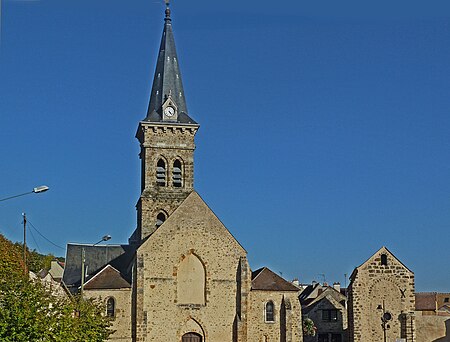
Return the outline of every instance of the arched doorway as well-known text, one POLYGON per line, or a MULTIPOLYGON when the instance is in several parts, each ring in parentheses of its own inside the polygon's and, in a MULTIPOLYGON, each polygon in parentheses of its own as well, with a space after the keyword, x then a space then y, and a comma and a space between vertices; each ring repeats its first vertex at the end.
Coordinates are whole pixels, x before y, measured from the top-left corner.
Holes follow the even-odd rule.
POLYGON ((192 333, 188 333, 182 336, 182 342, 202 342, 202 338, 201 335, 197 334, 198 333, 194 333, 190 332, 192 333))

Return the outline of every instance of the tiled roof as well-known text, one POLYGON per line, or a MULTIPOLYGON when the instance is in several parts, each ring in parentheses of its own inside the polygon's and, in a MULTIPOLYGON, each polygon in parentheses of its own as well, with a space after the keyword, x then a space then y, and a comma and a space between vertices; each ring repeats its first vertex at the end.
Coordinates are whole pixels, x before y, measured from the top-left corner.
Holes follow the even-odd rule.
POLYGON ((287 281, 273 272, 269 268, 264 267, 252 272, 252 290, 277 291, 295 291, 297 292, 301 290, 291 283, 287 281))
POLYGON ((436 298, 436 293, 416 293, 415 296, 415 309, 418 311, 434 311, 437 309, 436 298))
POLYGON ((84 287, 85 290, 100 289, 113 289, 130 288, 131 284, 122 276, 118 270, 109 265, 108 265, 100 271, 88 281, 86 283, 84 287))

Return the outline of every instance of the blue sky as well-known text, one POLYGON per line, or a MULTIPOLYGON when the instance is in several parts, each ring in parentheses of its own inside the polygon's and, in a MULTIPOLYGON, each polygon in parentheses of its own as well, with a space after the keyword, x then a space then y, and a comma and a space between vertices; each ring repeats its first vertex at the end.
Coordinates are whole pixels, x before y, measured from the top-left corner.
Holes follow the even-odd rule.
MULTIPOLYGON (((314 280, 346 283, 345 276, 384 245, 415 272, 417 291, 450 291, 449 253, 450 225, 450 13, 445 1, 379 1, 370 3, 361 1, 203 1, 173 0, 172 7, 174 31, 190 115, 202 125, 197 135, 195 188, 248 252, 252 270, 265 265, 289 279, 296 277, 303 283, 314 280)), ((163 1, 69 0, 2 0, 0 58, 0 111, 1 197, 22 193, 44 183, 52 188, 49 192, 0 203, 0 232, 13 240, 22 240, 21 213, 26 212, 31 223, 55 244, 64 247, 67 242, 96 242, 106 233, 113 235, 112 243, 125 243, 136 226, 135 204, 139 196, 139 144, 134 137, 139 120, 145 118, 164 16, 163 1)), ((42 252, 63 255, 65 251, 49 243, 32 230, 28 243, 42 252)))

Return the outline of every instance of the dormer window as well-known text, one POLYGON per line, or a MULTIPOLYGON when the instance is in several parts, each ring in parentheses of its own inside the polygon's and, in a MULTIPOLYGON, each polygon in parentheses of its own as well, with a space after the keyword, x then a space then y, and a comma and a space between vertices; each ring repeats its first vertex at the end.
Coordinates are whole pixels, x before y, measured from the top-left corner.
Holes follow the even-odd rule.
POLYGON ((163 159, 159 159, 157 163, 156 174, 156 179, 157 185, 162 186, 166 186, 166 164, 164 160, 163 159))
POLYGON ((176 187, 182 187, 182 165, 181 161, 177 159, 174 163, 173 166, 173 186, 176 187))

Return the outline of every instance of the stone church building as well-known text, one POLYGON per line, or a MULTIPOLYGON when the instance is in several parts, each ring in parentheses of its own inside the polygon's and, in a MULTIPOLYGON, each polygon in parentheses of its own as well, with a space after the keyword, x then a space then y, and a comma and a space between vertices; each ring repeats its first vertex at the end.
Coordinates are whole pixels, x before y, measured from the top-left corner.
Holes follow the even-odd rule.
MULTIPOLYGON (((262 268, 252 272, 247 259, 247 253, 195 190, 194 183, 194 162, 195 138, 199 125, 188 112, 174 39, 170 9, 166 7, 162 36, 147 113, 138 125, 136 136, 140 144, 141 176, 141 194, 137 204, 137 228, 131 233, 128 243, 123 245, 94 245, 68 244, 62 284, 69 293, 81 292, 84 297, 99 298, 103 301, 106 315, 111 317, 114 332, 109 340, 122 342, 303 342, 301 305, 299 300, 300 288, 285 280, 267 268, 262 268)), ((315 337, 308 337, 304 340, 319 342, 430 342, 429 335, 416 331, 416 327, 431 326, 430 331, 437 325, 427 316, 415 314, 414 274, 384 246, 351 274, 348 295, 348 308, 343 294, 332 289, 317 298, 317 307, 305 307, 305 314, 315 319, 321 329, 315 337)), ((450 320, 447 320, 445 335, 450 338, 450 320)), ((433 342, 448 341, 434 338, 433 342)))
MULTIPOLYGON (((385 247, 383 247, 360 266, 355 269, 350 278, 351 282, 348 291, 348 300, 349 306, 348 310, 349 334, 351 342, 380 341, 417 341, 415 334, 415 293, 414 274, 385 247)), ((426 342, 422 340, 417 342, 426 342)))
POLYGON ((209 342, 298 342, 303 340, 301 326, 301 310, 298 298, 298 288, 266 268, 252 272, 247 260, 247 253, 194 189, 194 161, 195 137, 199 125, 188 112, 175 45, 170 8, 166 8, 164 26, 148 109, 145 118, 139 123, 136 136, 140 144, 141 174, 141 195, 137 204, 137 227, 126 245, 94 245, 68 244, 63 282, 68 291, 75 293, 81 290, 85 297, 102 298, 105 305, 105 314, 113 318, 113 329, 117 331, 110 337, 111 341, 209 342), (82 268, 86 275, 82 284, 82 268))

